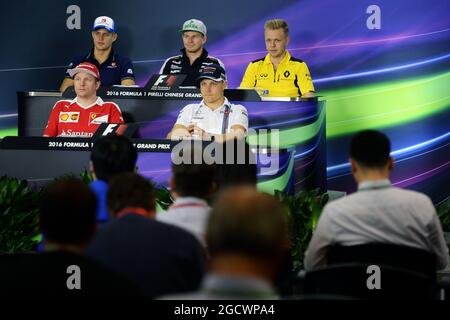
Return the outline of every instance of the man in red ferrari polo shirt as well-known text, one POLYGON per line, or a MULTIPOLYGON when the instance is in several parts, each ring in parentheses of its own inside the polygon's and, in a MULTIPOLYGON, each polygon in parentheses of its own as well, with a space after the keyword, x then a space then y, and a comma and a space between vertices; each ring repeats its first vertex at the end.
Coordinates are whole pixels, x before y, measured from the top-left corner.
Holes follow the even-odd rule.
POLYGON ((116 103, 108 102, 104 102, 96 93, 100 85, 100 77, 98 69, 94 64, 83 62, 74 68, 67 71, 74 80, 74 87, 77 95, 75 99, 71 100, 61 100, 56 103, 50 115, 47 126, 44 131, 43 135, 51 137, 59 136, 82 137, 91 137, 95 132, 101 123, 124 123, 121 111, 116 103))

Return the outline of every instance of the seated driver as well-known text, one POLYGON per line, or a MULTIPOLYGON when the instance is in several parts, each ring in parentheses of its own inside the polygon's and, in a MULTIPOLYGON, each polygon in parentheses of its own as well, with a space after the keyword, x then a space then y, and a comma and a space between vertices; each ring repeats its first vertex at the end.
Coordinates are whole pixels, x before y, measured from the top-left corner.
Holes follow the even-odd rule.
POLYGON ((241 105, 237 105, 230 103, 224 95, 224 91, 227 86, 225 71, 220 65, 214 64, 203 67, 198 78, 200 82, 200 89, 203 99, 199 104, 190 104, 184 107, 180 112, 173 128, 166 137, 173 140, 188 138, 194 138, 206 140, 211 140, 212 136, 218 142, 238 138, 243 138, 248 130, 248 116, 246 108, 241 105))
POLYGON ((42 136, 53 137, 59 136, 82 137, 92 137, 101 123, 124 123, 121 111, 117 104, 110 102, 104 102, 101 98, 97 96, 97 91, 100 86, 100 76, 97 67, 93 64, 87 62, 83 62, 74 68, 67 71, 74 80, 74 87, 77 97, 72 100, 61 100, 56 103, 52 110, 46 127, 42 136))

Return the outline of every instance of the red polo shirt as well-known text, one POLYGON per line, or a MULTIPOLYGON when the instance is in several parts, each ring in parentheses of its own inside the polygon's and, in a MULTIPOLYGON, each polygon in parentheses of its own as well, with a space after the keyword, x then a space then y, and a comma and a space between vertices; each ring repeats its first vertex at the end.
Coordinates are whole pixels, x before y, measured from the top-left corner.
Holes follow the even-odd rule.
POLYGON ((59 136, 86 137, 91 137, 95 132, 101 123, 122 123, 124 122, 121 111, 117 104, 110 102, 104 102, 99 96, 95 102, 89 106, 83 106, 77 103, 77 99, 71 100, 61 100, 56 103, 51 112, 47 126, 44 131, 44 134, 52 137, 59 136))

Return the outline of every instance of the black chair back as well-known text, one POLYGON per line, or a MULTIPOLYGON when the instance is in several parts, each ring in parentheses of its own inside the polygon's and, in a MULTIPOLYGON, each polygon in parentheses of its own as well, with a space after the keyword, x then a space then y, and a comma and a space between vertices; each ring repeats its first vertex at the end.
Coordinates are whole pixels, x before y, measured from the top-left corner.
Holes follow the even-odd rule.
POLYGON ((378 270, 369 269, 370 264, 362 263, 350 263, 348 264, 336 264, 311 271, 306 273, 304 281, 304 293, 310 297, 316 295, 324 297, 329 296, 335 296, 360 299, 435 299, 434 286, 435 282, 433 278, 417 272, 385 265, 377 265, 378 270), (372 277, 378 277, 377 281, 372 277), (379 283, 379 287, 373 286, 379 283))
POLYGON ((330 248, 327 254, 327 265, 332 265, 338 263, 358 263, 379 264, 386 265, 424 274, 430 277, 436 277, 436 257, 434 253, 421 249, 405 246, 381 243, 368 243, 363 245, 347 246, 335 245, 330 248))

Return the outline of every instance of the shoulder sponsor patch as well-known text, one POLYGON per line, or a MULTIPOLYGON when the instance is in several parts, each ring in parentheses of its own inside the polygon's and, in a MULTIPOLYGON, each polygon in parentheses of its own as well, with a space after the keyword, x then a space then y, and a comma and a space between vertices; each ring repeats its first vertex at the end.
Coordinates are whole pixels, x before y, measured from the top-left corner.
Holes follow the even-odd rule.
POLYGON ((216 71, 216 68, 214 67, 207 66, 202 69, 204 73, 205 72, 209 72, 214 73, 212 72, 216 71))

